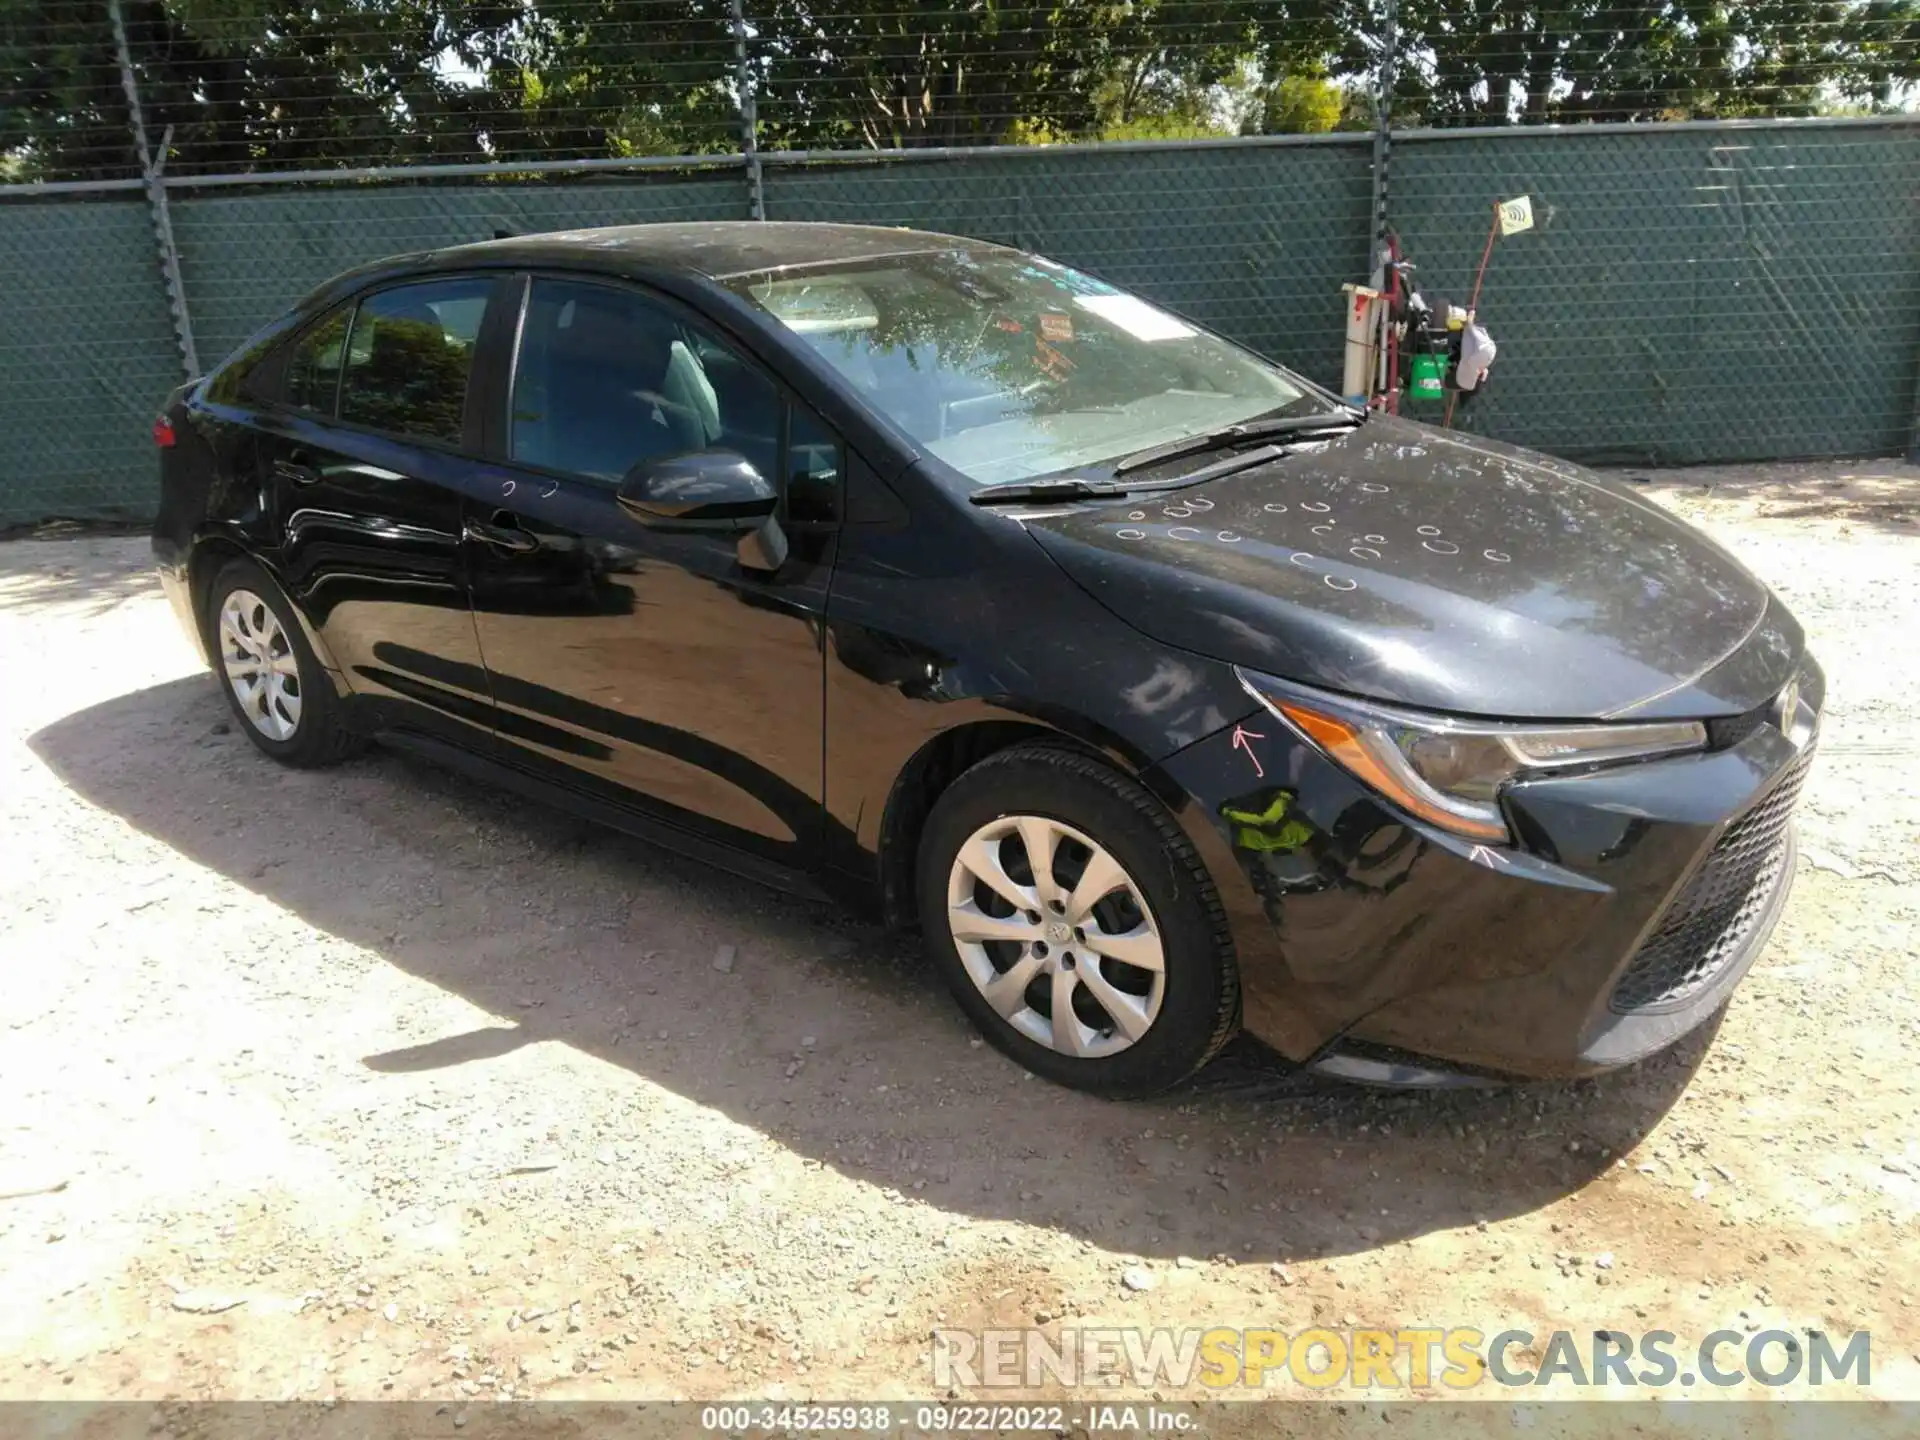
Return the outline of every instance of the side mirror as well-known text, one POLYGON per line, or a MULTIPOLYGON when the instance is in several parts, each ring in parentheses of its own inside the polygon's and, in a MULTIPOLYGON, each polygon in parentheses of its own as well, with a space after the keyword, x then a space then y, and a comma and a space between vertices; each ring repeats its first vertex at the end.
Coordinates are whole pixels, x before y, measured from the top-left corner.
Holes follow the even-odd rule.
POLYGON ((715 449, 674 454, 640 461, 623 478, 615 496, 622 508, 640 524, 659 530, 734 533, 757 531, 774 516, 779 501, 774 487, 746 457, 729 450, 715 449))

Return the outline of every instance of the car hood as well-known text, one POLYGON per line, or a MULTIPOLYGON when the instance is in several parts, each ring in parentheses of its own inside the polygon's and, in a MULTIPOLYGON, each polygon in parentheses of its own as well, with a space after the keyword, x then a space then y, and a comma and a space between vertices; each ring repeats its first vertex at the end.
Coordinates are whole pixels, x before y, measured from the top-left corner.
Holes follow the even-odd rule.
POLYGON ((1711 540, 1620 484, 1549 457, 1378 415, 1338 438, 1301 445, 1265 465, 1163 495, 1027 515, 1022 522, 1071 577, 1132 626, 1165 643, 1304 683, 1411 706, 1478 715, 1545 719, 1732 714, 1762 703, 1786 683, 1801 647, 1800 631, 1761 583, 1711 540))

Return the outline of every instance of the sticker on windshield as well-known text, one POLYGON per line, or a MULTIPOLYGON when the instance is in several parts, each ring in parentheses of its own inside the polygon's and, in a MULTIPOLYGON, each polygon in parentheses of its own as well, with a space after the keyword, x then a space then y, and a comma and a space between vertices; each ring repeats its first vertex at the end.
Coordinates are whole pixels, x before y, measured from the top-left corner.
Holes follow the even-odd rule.
POLYGON ((1039 329, 1041 337, 1045 340, 1053 342, 1065 342, 1073 340, 1073 329, 1071 317, 1064 314, 1048 312, 1039 316, 1039 329))
POLYGON ((1131 295, 1113 294, 1078 296, 1074 303, 1141 341, 1151 342, 1192 337, 1196 332, 1193 327, 1131 295))
POLYGON ((1074 362, 1061 352, 1048 345, 1043 340, 1035 339, 1035 364, 1050 378, 1058 382, 1076 368, 1074 362))

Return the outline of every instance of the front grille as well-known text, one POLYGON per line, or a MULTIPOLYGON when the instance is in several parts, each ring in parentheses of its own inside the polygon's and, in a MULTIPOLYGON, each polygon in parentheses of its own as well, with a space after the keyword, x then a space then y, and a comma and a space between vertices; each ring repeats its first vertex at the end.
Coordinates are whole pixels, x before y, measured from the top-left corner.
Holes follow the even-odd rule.
POLYGON ((1685 1003, 1711 984, 1749 939, 1779 881, 1788 848, 1788 823, 1812 759, 1811 746, 1783 772, 1771 790, 1743 816, 1731 824, 1617 981, 1610 1007, 1620 1013, 1667 1009, 1685 1003))

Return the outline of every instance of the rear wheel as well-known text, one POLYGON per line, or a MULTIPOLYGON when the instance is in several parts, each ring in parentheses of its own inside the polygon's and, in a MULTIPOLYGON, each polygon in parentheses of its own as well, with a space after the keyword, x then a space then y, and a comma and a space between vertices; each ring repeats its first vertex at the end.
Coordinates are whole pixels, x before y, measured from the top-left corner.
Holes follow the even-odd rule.
POLYGON ((311 767, 333 763, 358 748, 359 740, 348 728, 331 681, 310 648, 283 595, 264 570, 252 561, 234 560, 217 574, 207 593, 205 621, 223 691, 248 738, 267 755, 292 766, 311 767))
POLYGON ((1222 909, 1198 856, 1167 812, 1141 787, 1089 756, 1040 743, 1001 751, 962 775, 941 797, 928 821, 920 852, 919 907, 929 951, 959 1003, 989 1039, 1026 1067, 1058 1083, 1113 1096, 1147 1095, 1179 1083, 1205 1064, 1238 1027, 1238 975, 1222 909))

